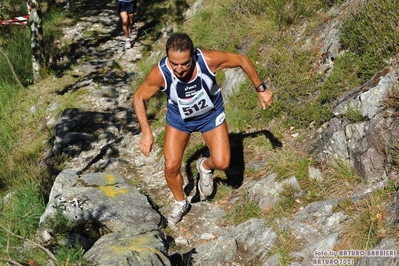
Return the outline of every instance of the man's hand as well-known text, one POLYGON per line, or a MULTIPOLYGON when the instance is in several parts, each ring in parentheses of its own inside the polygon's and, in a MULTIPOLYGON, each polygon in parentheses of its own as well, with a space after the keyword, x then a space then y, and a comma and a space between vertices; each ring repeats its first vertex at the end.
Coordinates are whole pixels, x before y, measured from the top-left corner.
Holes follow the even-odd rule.
POLYGON ((258 95, 261 105, 264 111, 266 108, 266 106, 271 107, 273 100, 273 92, 269 89, 266 90, 262 92, 258 92, 258 95))
POLYGON ((152 134, 153 133, 146 133, 148 134, 143 134, 140 140, 140 149, 143 154, 148 157, 150 152, 151 152, 153 144, 154 144, 154 138, 152 134))

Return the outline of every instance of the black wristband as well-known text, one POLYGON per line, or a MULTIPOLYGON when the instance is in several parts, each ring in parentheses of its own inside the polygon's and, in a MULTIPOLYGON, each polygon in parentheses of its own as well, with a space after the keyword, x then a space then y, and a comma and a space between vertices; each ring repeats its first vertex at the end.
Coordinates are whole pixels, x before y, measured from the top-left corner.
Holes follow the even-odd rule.
POLYGON ((258 92, 262 92, 266 90, 267 88, 266 89, 266 85, 263 81, 257 88, 256 86, 256 91, 258 92))

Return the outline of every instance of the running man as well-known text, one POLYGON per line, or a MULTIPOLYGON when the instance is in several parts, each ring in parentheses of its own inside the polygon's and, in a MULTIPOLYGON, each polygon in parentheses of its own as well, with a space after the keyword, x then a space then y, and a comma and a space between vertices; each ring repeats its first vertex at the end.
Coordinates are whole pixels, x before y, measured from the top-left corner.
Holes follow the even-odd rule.
POLYGON ((200 131, 204 140, 210 152, 209 158, 203 157, 197 161, 197 167, 199 174, 198 188, 202 199, 210 196, 214 190, 212 174, 213 170, 226 170, 230 163, 230 146, 221 91, 215 79, 215 70, 240 67, 250 79, 256 90, 262 109, 272 105, 273 93, 260 78, 254 66, 246 56, 238 54, 212 50, 195 49, 191 39, 186 33, 175 33, 166 42, 166 55, 150 72, 133 97, 133 104, 142 132, 140 143, 140 149, 144 155, 148 156, 154 143, 154 137, 146 114, 145 101, 149 100, 159 89, 168 95, 164 145, 163 149, 165 161, 164 172, 167 184, 175 199, 175 203, 167 218, 169 223, 174 224, 178 223, 188 210, 189 205, 183 190, 183 178, 180 170, 184 151, 192 132, 200 131))

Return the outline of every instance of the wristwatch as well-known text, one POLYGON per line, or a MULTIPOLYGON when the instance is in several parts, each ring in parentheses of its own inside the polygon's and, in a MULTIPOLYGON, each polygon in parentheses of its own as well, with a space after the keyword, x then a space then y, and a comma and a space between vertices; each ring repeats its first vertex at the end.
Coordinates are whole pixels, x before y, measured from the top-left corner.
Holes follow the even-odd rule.
POLYGON ((257 87, 256 88, 257 93, 258 92, 262 92, 266 90, 267 88, 265 83, 263 82, 257 87))

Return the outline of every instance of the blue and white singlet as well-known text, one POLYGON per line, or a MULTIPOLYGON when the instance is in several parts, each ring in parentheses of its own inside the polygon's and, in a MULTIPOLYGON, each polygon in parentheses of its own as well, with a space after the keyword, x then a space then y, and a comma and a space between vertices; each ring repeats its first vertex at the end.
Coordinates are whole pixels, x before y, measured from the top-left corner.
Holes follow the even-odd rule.
POLYGON ((217 127, 223 123, 225 119, 223 100, 220 88, 217 83, 215 78, 215 74, 210 71, 201 51, 195 48, 195 60, 197 72, 196 76, 191 82, 181 82, 173 73, 167 63, 167 57, 164 57, 158 64, 165 82, 165 88, 160 89, 168 95, 168 109, 166 117, 167 123, 172 127, 189 134, 196 131, 203 133, 211 130, 217 127))

